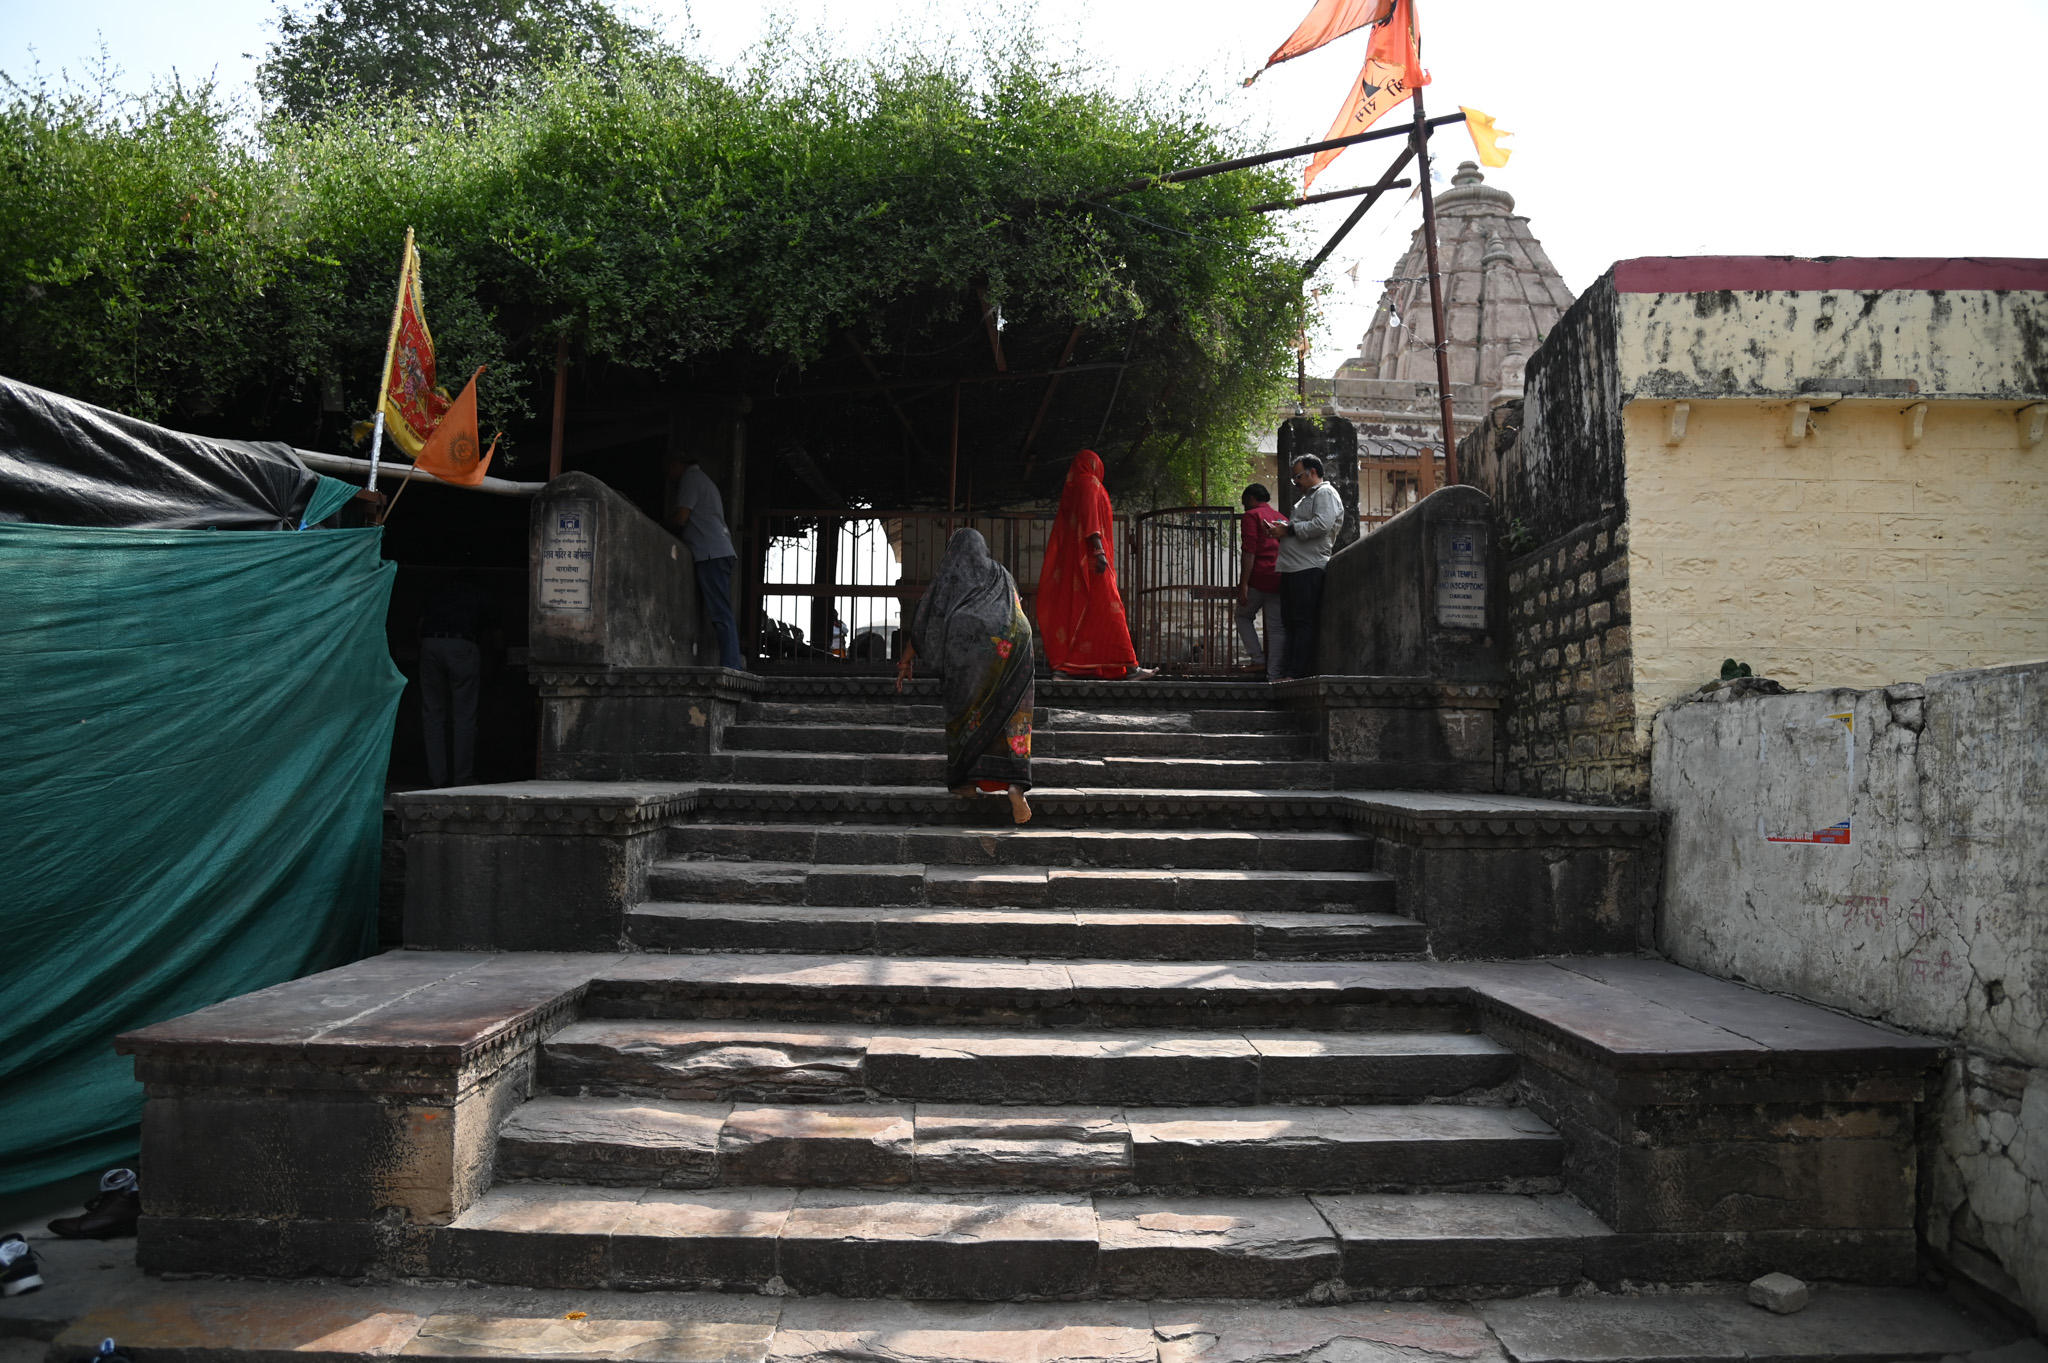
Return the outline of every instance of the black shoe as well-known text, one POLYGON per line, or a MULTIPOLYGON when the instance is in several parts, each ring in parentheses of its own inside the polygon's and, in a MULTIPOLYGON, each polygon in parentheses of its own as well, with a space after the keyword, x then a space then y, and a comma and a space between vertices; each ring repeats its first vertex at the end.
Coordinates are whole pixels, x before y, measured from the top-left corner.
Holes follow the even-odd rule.
POLYGON ((37 1290, 43 1286, 39 1258, 20 1234, 10 1234, 0 1238, 0 1296, 11 1297, 37 1290))
POLYGON ((134 1171, 114 1168, 101 1177, 99 1194, 87 1202, 84 1214, 74 1217, 60 1218, 48 1223, 48 1230, 61 1237, 103 1239, 121 1238, 135 1235, 140 1211, 139 1189, 134 1171))

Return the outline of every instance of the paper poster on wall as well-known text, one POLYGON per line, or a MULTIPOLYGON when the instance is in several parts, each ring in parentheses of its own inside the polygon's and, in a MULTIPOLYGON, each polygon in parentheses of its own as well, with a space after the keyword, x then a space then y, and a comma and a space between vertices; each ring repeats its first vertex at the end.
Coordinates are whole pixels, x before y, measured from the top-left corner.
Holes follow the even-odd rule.
POLYGON ((562 612, 588 612, 591 608, 595 520, 593 503, 583 500, 557 502, 548 512, 541 530, 539 604, 543 610, 562 612))
POLYGON ((1852 809, 1855 785, 1854 713, 1837 713, 1817 722, 1793 723, 1776 730, 1766 727, 1758 735, 1758 758, 1762 772, 1758 829, 1765 841, 1846 847, 1852 843, 1852 809))

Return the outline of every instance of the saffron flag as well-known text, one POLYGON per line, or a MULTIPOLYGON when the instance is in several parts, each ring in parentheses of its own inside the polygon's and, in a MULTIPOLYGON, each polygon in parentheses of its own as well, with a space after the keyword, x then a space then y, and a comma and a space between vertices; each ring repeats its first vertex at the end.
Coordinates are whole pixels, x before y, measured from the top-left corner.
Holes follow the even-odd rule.
POLYGON ((1268 68, 1312 51, 1361 27, 1382 22, 1390 15, 1396 0, 1316 0, 1309 14, 1271 56, 1261 71, 1247 78, 1242 84, 1249 86, 1268 68))
POLYGON ((448 396, 437 388, 434 343, 425 322, 418 253, 408 232, 399 290, 388 343, 380 401, 386 432, 408 456, 418 456, 451 405, 448 396))
MULTIPOLYGON (((1409 97, 1415 89, 1431 81, 1419 58, 1419 34, 1414 13, 1414 0, 1394 0, 1385 19, 1375 22, 1364 63, 1347 102, 1323 139, 1328 140, 1364 132, 1385 113, 1409 97)), ((1304 190, 1345 148, 1332 148, 1316 154, 1305 173, 1304 190)))
POLYGON ((414 466, 445 482, 475 486, 484 478, 495 450, 495 437, 491 449, 480 456, 476 396, 477 381, 485 369, 480 366, 459 396, 445 407, 445 412, 419 452, 414 466))
POLYGON ((1493 117, 1468 107, 1460 106, 1480 163, 1486 167, 1497 168, 1506 166, 1513 150, 1502 148, 1497 144, 1501 137, 1514 135, 1511 131, 1495 128, 1493 117))

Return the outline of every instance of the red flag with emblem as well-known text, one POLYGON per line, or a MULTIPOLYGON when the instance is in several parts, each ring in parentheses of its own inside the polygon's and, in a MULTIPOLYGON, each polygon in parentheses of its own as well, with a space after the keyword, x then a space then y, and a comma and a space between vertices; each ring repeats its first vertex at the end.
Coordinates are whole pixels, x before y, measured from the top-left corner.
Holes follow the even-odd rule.
MULTIPOLYGON (((1429 75, 1419 62, 1419 33, 1414 11, 1414 0, 1394 0, 1386 18, 1374 25, 1363 66, 1344 107, 1322 140, 1330 140, 1363 132, 1388 111, 1409 97, 1418 87, 1430 83, 1429 75)), ((1304 189, 1346 148, 1333 148, 1317 154, 1305 172, 1304 189)))
POLYGON ((437 388, 434 342, 425 322, 418 253, 408 229, 397 304, 393 316, 379 398, 385 418, 385 431, 406 454, 417 457, 451 405, 449 397, 437 388))

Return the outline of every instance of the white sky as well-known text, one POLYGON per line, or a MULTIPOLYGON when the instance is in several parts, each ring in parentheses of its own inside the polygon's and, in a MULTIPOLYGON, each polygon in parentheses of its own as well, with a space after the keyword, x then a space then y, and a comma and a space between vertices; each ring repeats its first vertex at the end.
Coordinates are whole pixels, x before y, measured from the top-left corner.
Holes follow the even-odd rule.
MULTIPOLYGON (((1477 106, 1514 133, 1515 160, 1488 180, 1510 190, 1574 291, 1619 258, 1655 254, 2040 255, 2048 252, 2048 199, 2039 59, 2048 46, 2048 0, 1780 0, 1767 7, 1617 0, 1546 4, 1507 0, 1420 0, 1431 114, 1477 106)), ((1278 146, 1313 140, 1329 125, 1362 58, 1363 33, 1268 73, 1249 91, 1237 87, 1308 9, 1310 0, 1039 0, 1034 9, 1051 51, 1104 69, 1120 87, 1201 83, 1223 118, 1278 146)), ((34 69, 82 71, 104 48, 131 88, 175 72, 244 90, 272 32, 272 0, 0 0, 0 69, 19 81, 34 69)), ((737 0, 649 0, 634 7, 718 62, 736 59, 776 11, 854 51, 905 27, 937 38, 970 30, 975 10, 921 0, 784 0, 772 6, 737 0)), ((1312 369, 1326 374, 1357 345, 1380 290, 1420 213, 1412 203, 1396 213, 1377 207, 1323 270, 1339 287, 1327 302, 1312 369), (1341 272, 1363 259, 1355 289, 1341 272)), ((1346 153, 1317 184, 1319 190, 1370 181, 1395 151, 1371 144, 1346 153)), ((1307 255, 1352 206, 1341 202, 1288 215, 1307 255)), ((1461 129, 1447 129, 1433 141, 1444 170, 1472 153, 1461 129)))

